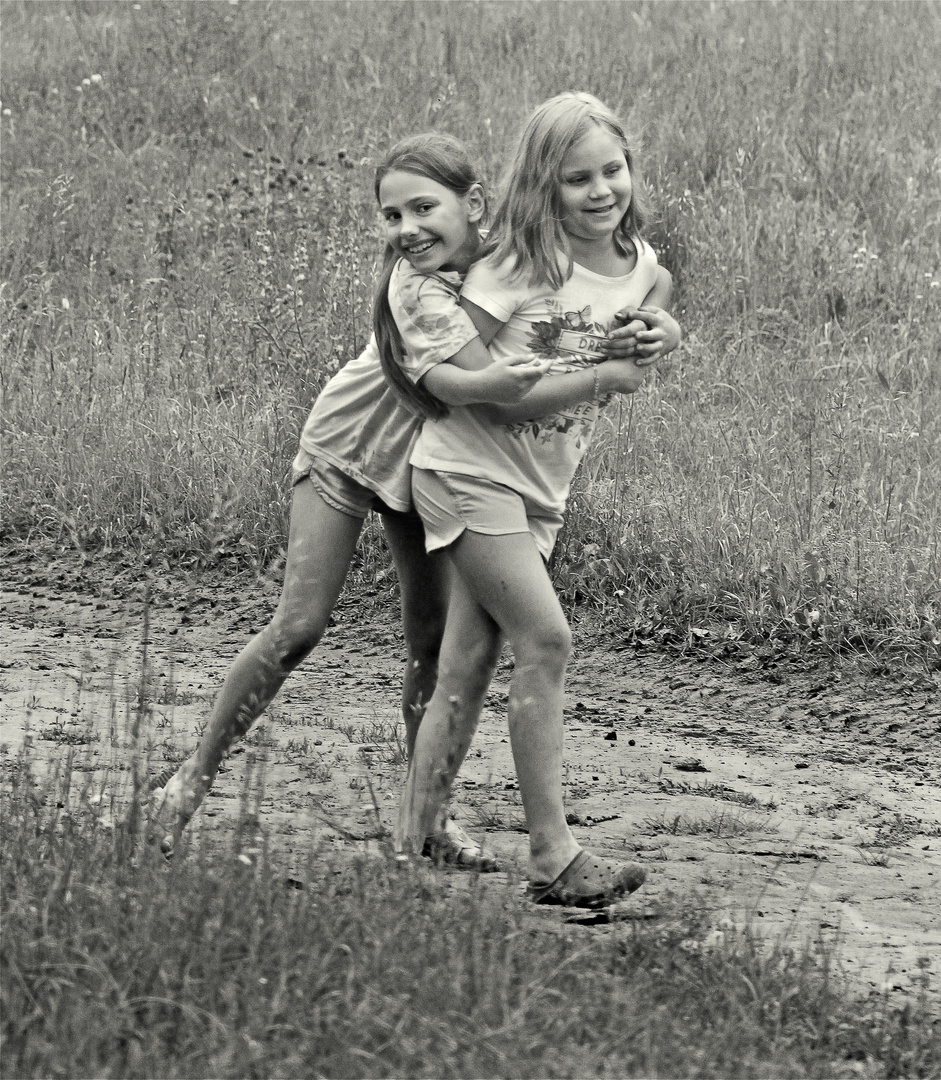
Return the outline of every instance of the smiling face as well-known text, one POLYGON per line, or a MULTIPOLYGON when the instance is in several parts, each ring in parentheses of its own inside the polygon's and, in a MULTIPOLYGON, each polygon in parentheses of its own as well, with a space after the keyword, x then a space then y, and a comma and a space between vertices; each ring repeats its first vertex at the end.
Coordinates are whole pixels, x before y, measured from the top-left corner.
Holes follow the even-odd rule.
POLYGON ((463 196, 427 177, 406 171, 392 171, 382 178, 379 188, 379 202, 385 225, 387 239, 392 248, 421 272, 450 271, 465 273, 480 247, 478 225, 485 207, 481 185, 475 185, 463 196))
POLYGON ((630 205, 632 194, 632 185, 629 167, 621 144, 617 138, 602 126, 594 125, 591 130, 574 144, 563 159, 560 180, 560 193, 563 213, 562 226, 576 248, 584 244, 593 247, 612 241, 614 232, 630 205))

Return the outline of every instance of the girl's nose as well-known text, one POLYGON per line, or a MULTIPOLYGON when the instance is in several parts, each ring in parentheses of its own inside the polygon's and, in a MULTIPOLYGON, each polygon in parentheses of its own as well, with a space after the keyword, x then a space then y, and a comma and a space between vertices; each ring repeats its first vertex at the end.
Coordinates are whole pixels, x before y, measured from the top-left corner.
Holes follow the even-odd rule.
POLYGON ((611 189, 609 184, 602 176, 595 180, 590 189, 590 198, 595 199, 604 198, 611 194, 611 189))
POLYGON ((417 220, 407 215, 403 215, 400 227, 400 234, 404 237, 412 237, 418 234, 419 228, 417 220))

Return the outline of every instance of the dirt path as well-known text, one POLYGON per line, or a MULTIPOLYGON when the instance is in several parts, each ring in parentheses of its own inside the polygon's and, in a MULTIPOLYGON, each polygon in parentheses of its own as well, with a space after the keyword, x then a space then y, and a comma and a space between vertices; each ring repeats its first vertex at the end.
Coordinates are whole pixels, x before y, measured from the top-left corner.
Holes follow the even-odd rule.
MULTIPOLYGON (((908 1000, 927 979, 930 994, 941 1004, 941 699, 938 676, 911 671, 891 677, 864 674, 859 665, 775 668, 680 659, 636 649, 618 650, 585 624, 577 629, 566 709, 567 804, 578 838, 600 852, 637 858, 649 866, 648 885, 618 911, 623 917, 668 919, 677 908, 706 912, 713 942, 751 925, 767 938, 832 942, 859 991, 891 992, 894 1000, 908 1000)), ((286 877, 302 878, 312 840, 350 851, 374 842, 378 818, 390 825, 403 772, 395 732, 402 646, 398 627, 390 620, 361 624, 356 602, 347 601, 307 670, 294 677, 267 717, 229 760, 191 833, 222 841, 235 827, 247 771, 255 778, 258 835, 266 836, 286 877)), ((0 594, 0 725, 3 766, 11 769, 26 742, 36 763, 71 760, 90 780, 78 797, 95 813, 127 795, 129 721, 135 716, 144 666, 143 602, 65 594, 26 572, 0 594)), ((277 592, 261 584, 233 604, 229 589, 202 583, 168 588, 148 613, 146 706, 140 733, 156 769, 190 750, 228 663, 266 618, 277 592)), ((504 860, 510 873, 491 876, 494 889, 519 880, 525 844, 504 715, 509 664, 505 662, 492 691, 479 735, 458 785, 454 806, 461 822, 504 860)), ((569 912, 534 909, 533 917, 562 924, 569 912)))

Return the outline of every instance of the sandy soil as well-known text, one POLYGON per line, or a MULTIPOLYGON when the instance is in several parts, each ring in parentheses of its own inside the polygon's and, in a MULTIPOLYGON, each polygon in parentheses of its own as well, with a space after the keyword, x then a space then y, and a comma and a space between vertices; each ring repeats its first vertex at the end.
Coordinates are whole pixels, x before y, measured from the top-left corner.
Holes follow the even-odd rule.
MULTIPOLYGON (((851 983, 861 993, 889 993, 894 1001, 913 1000, 921 986, 941 1006, 941 677, 914 666, 886 675, 857 662, 838 665, 677 658, 651 649, 619 648, 616 635, 590 621, 578 625, 566 707, 567 807, 579 840, 601 853, 644 861, 649 883, 613 914, 620 919, 667 919, 677 910, 702 910, 712 927, 706 943, 749 929, 796 946, 806 939, 832 944, 851 983)), ((133 591, 98 584, 96 593, 69 593, 48 569, 7 566, 0 619, 0 748, 5 771, 28 744, 37 784, 43 767, 70 757, 90 782, 73 796, 100 814, 128 793, 131 719, 141 715, 140 735, 155 770, 189 752, 230 660, 267 618, 278 590, 264 581, 233 598, 231 585, 195 576, 164 583, 147 609, 133 591), (137 709, 144 670, 148 672, 145 709, 137 709)), ((363 624, 360 603, 347 599, 322 645, 242 746, 231 756, 189 835, 210 842, 226 840, 237 826, 247 774, 254 784, 253 836, 267 838, 284 878, 301 881, 313 840, 343 852, 377 847, 376 832, 392 820, 403 769, 394 735, 403 645, 393 614, 363 624)), ((456 792, 454 808, 461 823, 504 861, 507 873, 487 877, 490 889, 521 888, 525 837, 504 719, 510 664, 506 657, 456 792)), ((533 917, 571 929, 572 911, 533 908, 533 917)), ((610 925, 589 917, 584 933, 610 933, 610 925)), ((453 872, 455 889, 468 877, 453 872)))

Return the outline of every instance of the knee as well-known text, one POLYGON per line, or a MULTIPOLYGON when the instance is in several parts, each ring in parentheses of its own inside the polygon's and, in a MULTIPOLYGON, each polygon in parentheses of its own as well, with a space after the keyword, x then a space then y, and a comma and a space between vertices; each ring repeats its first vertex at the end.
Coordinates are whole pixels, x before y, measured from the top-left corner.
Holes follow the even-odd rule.
POLYGON ((263 633, 267 646, 265 650, 282 672, 286 674, 298 667, 320 642, 326 626, 325 620, 314 617, 304 616, 284 617, 278 614, 263 633))
POLYGON ((557 675, 564 672, 571 654, 572 638, 570 629, 566 623, 562 622, 556 625, 535 628, 513 648, 518 666, 535 667, 545 671, 548 676, 557 675))

